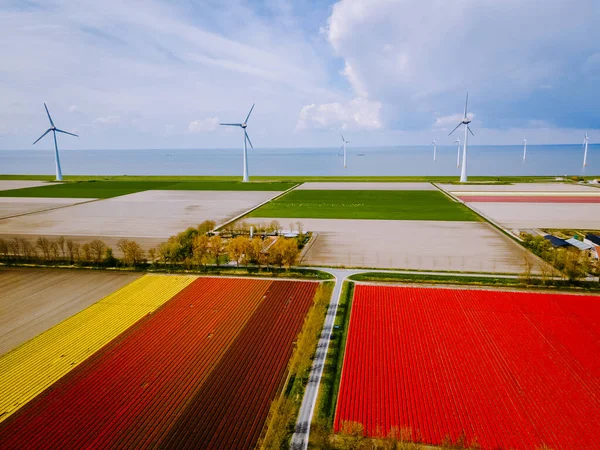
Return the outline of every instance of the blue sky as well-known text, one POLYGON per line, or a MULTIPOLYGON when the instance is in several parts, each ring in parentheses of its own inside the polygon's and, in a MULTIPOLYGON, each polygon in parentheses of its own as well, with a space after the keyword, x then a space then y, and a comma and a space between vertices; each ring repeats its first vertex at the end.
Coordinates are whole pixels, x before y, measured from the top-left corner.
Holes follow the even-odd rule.
POLYGON ((600 2, 593 0, 347 0, 180 1, 0 0, 0 149, 26 149, 48 127, 42 104, 46 101, 58 127, 81 134, 80 139, 62 138, 61 148, 211 148, 240 146, 240 132, 218 127, 219 121, 241 122, 252 104, 257 104, 248 129, 256 147, 337 147, 340 129, 355 145, 427 145, 434 139, 441 143, 454 141, 446 136, 461 117, 466 89, 471 93, 469 109, 473 116, 474 144, 519 144, 525 136, 530 144, 579 143, 587 131, 593 143, 600 140, 600 26, 600 2))

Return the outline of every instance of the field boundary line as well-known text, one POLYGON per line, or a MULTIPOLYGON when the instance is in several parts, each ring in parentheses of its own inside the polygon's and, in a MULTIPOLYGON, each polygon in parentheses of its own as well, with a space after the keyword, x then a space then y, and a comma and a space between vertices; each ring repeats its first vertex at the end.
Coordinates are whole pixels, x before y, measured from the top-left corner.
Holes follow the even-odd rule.
MULTIPOLYGON (((18 217, 37 214, 40 213, 71 207, 99 201, 106 199, 101 198, 96 198, 94 199, 89 199, 86 201, 65 205, 57 206, 40 210, 22 213, 1 217, 0 220, 3 220, 18 217)), ((50 197, 59 199, 61 197, 50 197)))
POLYGON ((259 204, 254 206, 248 210, 238 215, 233 218, 228 220, 221 224, 216 226, 213 231, 217 231, 229 224, 234 222, 242 218, 247 215, 266 204, 281 197, 286 194, 295 189, 303 183, 301 182, 296 184, 288 189, 269 199, 264 201, 259 204))

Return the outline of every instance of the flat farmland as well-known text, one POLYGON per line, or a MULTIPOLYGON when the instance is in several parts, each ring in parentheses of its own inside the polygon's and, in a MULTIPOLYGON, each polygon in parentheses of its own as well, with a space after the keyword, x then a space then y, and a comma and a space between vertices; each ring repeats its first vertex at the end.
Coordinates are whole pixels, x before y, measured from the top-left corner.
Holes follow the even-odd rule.
POLYGON ((0 355, 4 354, 91 305, 140 277, 140 274, 126 273, 112 273, 97 271, 82 271, 39 269, 2 269, 0 275, 0 355))
POLYGON ((295 189, 298 190, 365 190, 369 191, 376 190, 392 190, 397 191, 408 190, 415 191, 420 190, 435 191, 438 189, 430 183, 424 182, 305 182, 295 189))
POLYGON ((152 238, 164 239, 208 219, 214 220, 218 223, 242 213, 254 206, 273 197, 278 193, 269 191, 202 191, 147 191, 30 215, 0 220, 0 235, 65 236, 152 238))
POLYGON ((453 201, 439 191, 417 190, 347 190, 294 190, 252 212, 249 217, 311 218, 336 219, 375 219, 398 220, 478 221, 478 217, 462 204, 453 201))
POLYGON ((152 314, 147 316, 79 365, 0 424, 0 448, 116 448, 254 448, 263 429, 271 402, 282 389, 295 338, 313 301, 318 283, 226 278, 198 278, 152 314))
POLYGON ((109 198, 151 190, 164 190, 168 191, 179 190, 242 191, 283 191, 292 187, 295 183, 278 181, 245 183, 229 180, 197 180, 177 181, 177 177, 159 177, 141 180, 133 178, 118 180, 85 180, 73 182, 57 183, 49 183, 26 181, 0 181, 0 187, 4 184, 8 189, 0 191, 0 196, 16 197, 89 198, 109 198), (4 183, 21 183, 13 185, 4 183))
POLYGON ((538 192, 553 193, 580 193, 600 191, 600 189, 593 186, 562 182, 550 183, 524 183, 502 184, 453 184, 439 183, 438 186, 447 191, 457 194, 464 192, 483 192, 487 193, 506 192, 521 192, 534 193, 538 192))
POLYGON ((376 220, 335 220, 292 218, 269 218, 250 221, 268 224, 271 220, 278 220, 285 229, 289 223, 303 222, 304 230, 317 233, 316 238, 302 259, 300 264, 316 266, 332 266, 458 271, 502 273, 522 273, 525 266, 525 258, 532 263, 533 272, 538 272, 543 262, 486 223, 478 222, 406 221, 376 220))
POLYGON ((0 180, 0 191, 14 190, 19 189, 29 188, 33 187, 46 186, 50 185, 50 183, 44 181, 24 180, 0 180))
POLYGON ((7 218, 13 216, 61 208, 93 200, 95 199, 81 198, 72 199, 74 198, 30 198, 8 197, 0 197, 0 219, 7 218))
POLYGON ((597 204, 581 203, 550 203, 488 202, 472 202, 468 205, 508 228, 570 228, 593 229, 597 228, 600 221, 600 208, 597 204))
POLYGON ((468 443, 477 442, 482 449, 513 448, 597 449, 597 431, 600 425, 600 297, 594 296, 432 288, 395 287, 358 284, 355 289, 334 424, 337 431, 347 422, 361 423, 369 435, 386 435, 394 428, 411 432, 413 440, 433 445, 442 443, 446 438, 456 442, 462 434, 468 443))
POLYGON ((17 410, 71 371, 93 354, 141 319, 156 310, 182 289, 192 282, 195 278, 190 276, 169 276, 145 275, 90 306, 9 352, 0 358, 0 422, 8 418, 17 410))

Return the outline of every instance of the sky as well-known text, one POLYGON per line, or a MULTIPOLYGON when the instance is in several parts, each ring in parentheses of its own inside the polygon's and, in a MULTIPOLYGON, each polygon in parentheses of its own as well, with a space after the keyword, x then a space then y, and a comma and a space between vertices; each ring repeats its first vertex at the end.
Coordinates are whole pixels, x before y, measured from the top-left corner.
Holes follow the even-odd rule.
MULTIPOLYGON (((587 131, 591 142, 600 142, 600 2, 596 0, 289 0, 77 0, 0 0, 0 149, 30 149, 32 142, 49 127, 42 103, 46 102, 57 127, 79 134, 80 138, 60 137, 61 149, 231 148, 243 145, 241 129, 219 126, 219 122, 242 122, 253 103, 257 103, 247 129, 255 147, 333 147, 341 145, 340 131, 355 146, 429 145, 433 139, 451 145, 456 137, 447 135, 462 118, 467 90, 473 133, 470 143, 482 145, 520 145, 525 137, 529 144, 579 144, 587 131)), ((51 146, 50 138, 35 145, 43 148, 51 146)))

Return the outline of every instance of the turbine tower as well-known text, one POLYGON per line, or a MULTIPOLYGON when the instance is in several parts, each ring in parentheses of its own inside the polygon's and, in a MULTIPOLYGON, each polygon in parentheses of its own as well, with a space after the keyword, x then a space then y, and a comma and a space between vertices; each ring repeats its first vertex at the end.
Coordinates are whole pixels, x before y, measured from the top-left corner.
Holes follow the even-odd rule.
POLYGON ((232 126, 241 127, 244 133, 243 159, 243 182, 248 182, 249 180, 248 170, 247 149, 248 142, 253 150, 253 146, 246 130, 248 121, 251 114, 254 108, 255 104, 253 104, 246 118, 243 123, 220 123, 221 126, 232 126))
POLYGON ((524 144, 523 158, 523 162, 525 162, 526 158, 527 146, 527 139, 525 139, 523 140, 524 144))
POLYGON ((35 145, 39 141, 47 134, 52 131, 54 139, 55 155, 56 177, 56 181, 62 181, 62 174, 58 149, 56 134, 57 132, 67 134, 73 136, 78 137, 78 135, 59 129, 56 127, 50 115, 47 107, 44 102, 44 106, 50 123, 50 128, 32 144, 35 145))
POLYGON ((346 141, 343 135, 340 133, 341 138, 342 140, 342 144, 341 149, 343 149, 343 160, 344 168, 346 168, 347 156, 346 148, 346 144, 350 143, 350 141, 346 141))
POLYGON ((468 182, 467 171, 467 151, 468 133, 474 136, 474 135, 469 126, 470 120, 467 115, 468 101, 468 92, 467 92, 464 112, 464 116, 462 120, 449 134, 449 136, 455 132, 461 125, 465 125, 465 136, 464 138, 463 149, 462 166, 461 171, 460 182, 463 183, 468 182))
POLYGON ((454 141, 455 144, 459 144, 457 146, 457 164, 456 166, 457 168, 460 167, 460 139, 456 139, 458 140, 454 141))
POLYGON ((588 144, 589 138, 587 134, 587 132, 584 137, 583 147, 584 149, 584 155, 583 166, 584 168, 587 166, 587 162, 588 144))
POLYGON ((432 141, 433 149, 433 160, 435 163, 436 159, 436 141, 434 140, 432 141))

